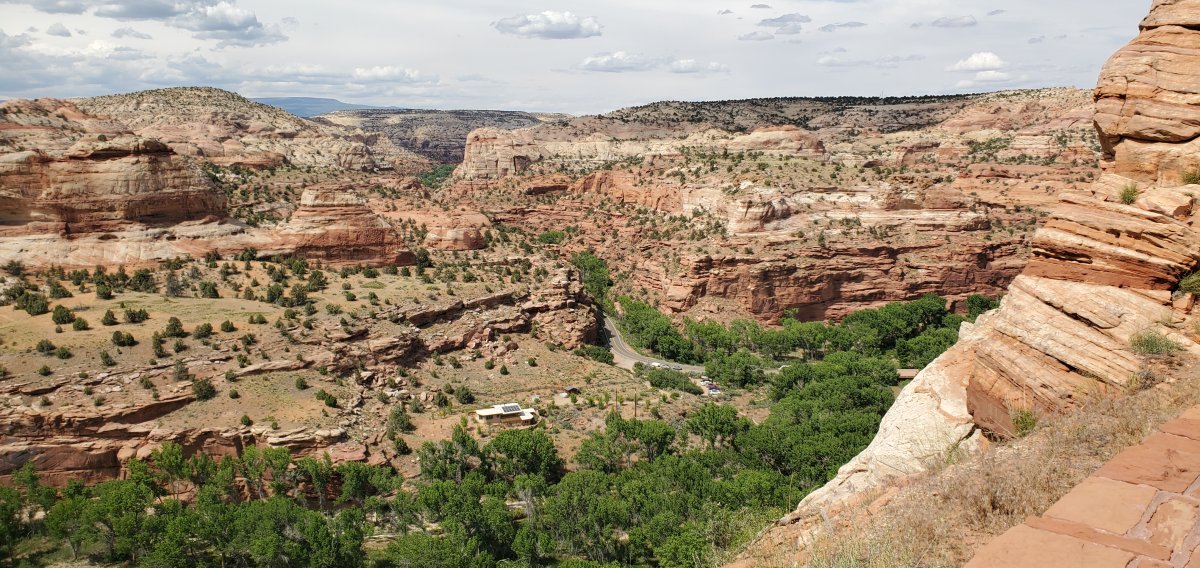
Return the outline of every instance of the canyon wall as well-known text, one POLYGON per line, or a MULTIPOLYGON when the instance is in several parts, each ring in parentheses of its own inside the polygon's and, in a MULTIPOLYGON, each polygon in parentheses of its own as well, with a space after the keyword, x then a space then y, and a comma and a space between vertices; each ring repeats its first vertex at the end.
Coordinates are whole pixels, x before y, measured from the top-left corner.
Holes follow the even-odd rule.
POLYGON ((1193 295, 1174 291, 1180 279, 1200 266, 1200 232, 1196 232, 1195 184, 1200 161, 1194 150, 1200 135, 1196 120, 1200 110, 1200 0, 1156 0, 1138 38, 1116 53, 1105 65, 1097 86, 1095 122, 1104 146, 1103 177, 1085 191, 1067 194, 1034 238, 1029 267, 1011 284, 1000 308, 963 327, 960 342, 922 372, 901 394, 869 448, 841 469, 833 481, 810 495, 748 552, 749 559, 769 548, 798 551, 797 539, 821 527, 849 505, 864 503, 959 450, 978 448, 984 435, 1013 435, 1013 412, 1030 411, 1037 415, 1065 411, 1091 396, 1115 396, 1153 383, 1153 370, 1130 345, 1137 334, 1159 332, 1189 351, 1200 352, 1195 332, 1180 325, 1192 309, 1193 295))
POLYGON ((699 318, 749 316, 771 323, 789 309, 806 320, 837 319, 856 310, 933 293, 959 301, 974 293, 998 295, 1021 271, 1030 257, 1032 231, 1063 191, 1084 186, 1096 175, 1099 144, 1091 124, 1091 96, 1072 90, 1047 90, 974 96, 884 101, 870 99, 747 101, 719 103, 663 103, 513 131, 480 128, 469 136, 464 160, 447 195, 468 201, 497 221, 536 233, 576 226, 579 236, 565 246, 570 251, 593 249, 628 277, 621 293, 644 294, 668 311, 699 318))

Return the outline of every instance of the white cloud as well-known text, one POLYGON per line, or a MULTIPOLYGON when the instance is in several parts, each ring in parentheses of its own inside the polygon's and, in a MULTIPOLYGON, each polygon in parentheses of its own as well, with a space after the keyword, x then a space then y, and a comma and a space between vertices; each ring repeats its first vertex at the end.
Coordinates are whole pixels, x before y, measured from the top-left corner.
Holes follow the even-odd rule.
POLYGON ((423 75, 420 71, 392 66, 376 66, 368 68, 355 68, 352 74, 353 79, 359 81, 397 82, 402 83, 416 83, 427 82, 432 79, 423 75))
POLYGON ((792 23, 781 27, 775 30, 775 34, 782 35, 796 35, 802 32, 802 25, 798 23, 792 23))
POLYGON ((848 22, 843 22, 828 24, 819 28, 820 31, 825 32, 833 32, 839 29, 848 28, 857 28, 866 26, 866 23, 855 21, 850 21, 848 22))
POLYGON ((742 41, 766 41, 774 39, 774 35, 770 33, 758 31, 738 36, 738 39, 742 41))
POLYGON ((749 7, 752 9, 772 9, 772 6, 771 6, 767 4, 754 4, 749 7))
POLYGON ((611 73, 663 70, 678 74, 699 74, 728 72, 729 68, 723 64, 716 62, 705 62, 689 58, 677 58, 651 57, 643 54, 618 51, 610 53, 601 53, 584 59, 579 65, 579 69, 587 71, 611 73))
POLYGON ((1008 73, 999 71, 980 71, 974 76, 974 80, 978 82, 1001 82, 1010 80, 1012 76, 1008 73))
POLYGON ((113 38, 130 38, 148 40, 153 39, 151 35, 136 30, 130 27, 124 27, 116 30, 111 34, 113 38))
POLYGON ((924 56, 916 54, 905 56, 889 56, 872 59, 849 59, 833 55, 823 55, 817 60, 817 64, 822 66, 840 68, 864 67, 887 68, 894 68, 899 66, 900 64, 924 60, 924 56))
POLYGON ((999 56, 992 52, 977 52, 947 68, 946 71, 964 72, 992 71, 1005 68, 1009 65, 999 56))
POLYGON ((727 15, 731 15, 735 13, 731 10, 727 9, 724 9, 717 12, 717 15, 723 15, 721 16, 727 15))
POLYGON ((598 36, 602 35, 602 27, 594 17, 581 18, 571 12, 544 11, 540 13, 515 16, 503 19, 493 23, 493 27, 500 32, 525 38, 552 39, 578 39, 598 36))
POLYGON ((0 0, 0 3, 13 4, 25 4, 30 6, 39 11, 56 14, 81 14, 89 8, 90 3, 86 0, 0 0))
POLYGON ((661 62, 641 54, 634 54, 623 51, 618 51, 611 53, 604 53, 585 58, 580 64, 580 68, 588 71, 607 72, 647 71, 658 67, 661 62))
POLYGON ((989 17, 996 16, 1006 13, 1007 13, 1007 10, 1003 9, 998 9, 988 12, 987 14, 989 17))
POLYGON ((809 16, 797 13, 789 13, 773 18, 761 20, 757 25, 764 27, 782 27, 791 24, 797 24, 808 23, 812 21, 809 16))
POLYGON ((933 21, 930 25, 943 28, 959 28, 976 26, 978 22, 974 16, 966 15, 967 16, 949 17, 943 17, 933 21))
POLYGON ((65 25, 60 22, 56 22, 48 27, 46 30, 47 35, 59 37, 72 37, 71 31, 67 29, 65 25))
POLYGON ((726 65, 716 62, 710 62, 706 63, 691 59, 678 59, 670 63, 668 67, 672 73, 685 74, 712 73, 718 73, 729 72, 730 70, 726 65))

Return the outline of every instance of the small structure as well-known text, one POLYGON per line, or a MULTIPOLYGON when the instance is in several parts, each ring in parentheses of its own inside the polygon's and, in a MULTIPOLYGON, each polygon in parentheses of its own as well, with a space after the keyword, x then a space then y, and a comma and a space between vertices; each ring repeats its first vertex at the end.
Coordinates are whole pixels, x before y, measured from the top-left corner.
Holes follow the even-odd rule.
POLYGON ((532 409, 524 409, 517 403, 507 403, 476 411, 476 419, 479 423, 488 425, 515 426, 530 426, 536 423, 538 414, 532 409))
POLYGON ((563 389, 563 392, 569 395, 573 394, 575 395, 579 395, 582 393, 581 389, 575 386, 568 386, 563 389))

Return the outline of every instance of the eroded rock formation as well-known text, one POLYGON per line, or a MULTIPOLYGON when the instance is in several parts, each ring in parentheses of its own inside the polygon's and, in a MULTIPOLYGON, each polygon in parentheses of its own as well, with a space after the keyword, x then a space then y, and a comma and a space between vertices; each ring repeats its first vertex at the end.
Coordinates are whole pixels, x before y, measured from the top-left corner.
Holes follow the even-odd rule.
POLYGON ((848 506, 868 500, 954 451, 977 446, 982 434, 1011 435, 1013 412, 1027 410, 1039 414, 1064 411, 1083 398, 1097 394, 1117 396, 1147 379, 1145 361, 1130 347, 1134 336, 1154 329, 1190 351, 1200 351, 1193 334, 1177 328, 1194 304, 1190 294, 1172 293, 1181 277, 1200 266, 1200 233, 1196 232, 1195 187, 1181 183, 1199 163, 1192 149, 1200 134, 1194 123, 1200 107, 1192 94, 1200 88, 1200 0, 1157 0, 1142 25, 1142 35, 1112 57, 1103 70, 1096 91, 1096 124, 1105 146, 1104 176, 1086 191, 1066 196, 1034 238, 1030 266, 1012 283, 1000 308, 963 327, 961 342, 929 366, 901 394, 869 448, 841 469, 834 480, 809 496, 750 552, 773 546, 795 547, 796 540, 848 506))

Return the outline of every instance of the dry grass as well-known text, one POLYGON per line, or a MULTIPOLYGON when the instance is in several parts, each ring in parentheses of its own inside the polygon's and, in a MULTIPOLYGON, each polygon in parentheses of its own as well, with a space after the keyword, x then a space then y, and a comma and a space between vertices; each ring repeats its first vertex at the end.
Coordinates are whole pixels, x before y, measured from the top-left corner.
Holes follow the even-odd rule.
POLYGON ((1162 372, 1173 379, 1155 388, 1121 398, 1097 397, 1070 415, 1044 419, 1034 433, 1021 440, 999 446, 964 463, 947 467, 914 482, 871 516, 864 510, 848 516, 857 521, 817 540, 809 549, 810 568, 881 568, 910 567, 933 568, 961 566, 986 542, 1033 515, 1039 515, 1121 450, 1140 442, 1162 424, 1200 402, 1200 383, 1188 363, 1162 372))

